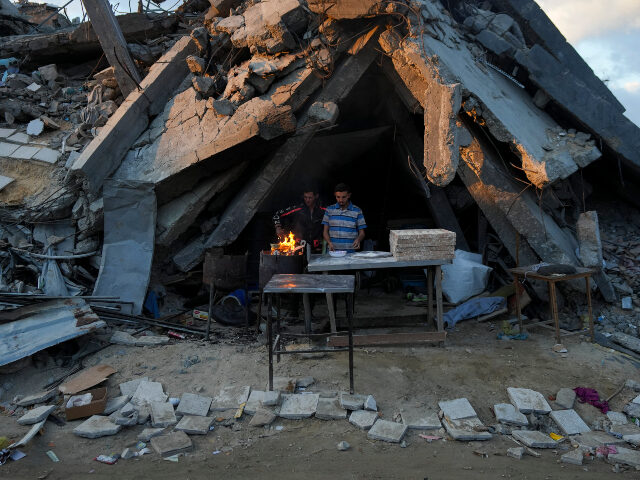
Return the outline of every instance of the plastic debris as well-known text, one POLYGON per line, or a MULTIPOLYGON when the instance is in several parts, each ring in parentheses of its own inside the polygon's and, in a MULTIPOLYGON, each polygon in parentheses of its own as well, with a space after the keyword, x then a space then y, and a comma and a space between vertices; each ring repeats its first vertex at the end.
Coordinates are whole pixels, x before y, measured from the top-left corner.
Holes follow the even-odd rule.
POLYGON ((558 434, 552 432, 548 434, 552 439, 556 441, 560 441, 560 440, 564 439, 564 437, 558 434))
POLYGON ((56 454, 51 450, 50 450, 46 452, 46 455, 55 463, 59 462, 60 461, 56 454))
POLYGON ((118 460, 119 459, 119 455, 100 455, 96 457, 93 460, 103 463, 111 465, 115 464, 118 460))
POLYGON ((178 454, 176 454, 171 456, 165 457, 164 456, 164 460, 165 460, 176 463, 179 461, 178 454))

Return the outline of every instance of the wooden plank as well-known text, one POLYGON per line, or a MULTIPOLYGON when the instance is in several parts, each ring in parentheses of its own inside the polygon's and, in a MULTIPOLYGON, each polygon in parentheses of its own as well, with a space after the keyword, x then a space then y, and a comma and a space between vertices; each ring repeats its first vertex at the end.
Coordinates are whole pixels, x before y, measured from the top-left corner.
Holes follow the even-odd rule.
POLYGON ((106 57, 112 67, 114 67, 114 73, 119 86, 125 99, 129 93, 135 90, 140 83, 142 79, 133 60, 130 55, 128 50, 126 41, 111 9, 111 6, 107 0, 82 0, 91 21, 92 26, 99 40, 106 57))
MULTIPOLYGON (((426 332, 383 334, 353 335, 354 346, 383 345, 404 345, 428 343, 435 343, 444 342, 446 338, 446 332, 426 332)), ((341 347, 348 346, 348 336, 333 336, 328 339, 328 345, 332 347, 341 347)))

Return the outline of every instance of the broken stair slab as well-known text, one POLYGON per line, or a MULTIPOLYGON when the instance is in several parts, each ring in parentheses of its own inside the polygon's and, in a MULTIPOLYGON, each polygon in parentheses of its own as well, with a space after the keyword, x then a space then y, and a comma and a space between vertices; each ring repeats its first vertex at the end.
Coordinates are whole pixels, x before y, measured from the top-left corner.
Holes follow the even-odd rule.
POLYGON ((314 415, 317 409, 319 398, 319 394, 291 394, 287 395, 283 395, 282 403, 278 415, 283 418, 299 420, 300 419, 308 418, 314 415))
POLYGON ((439 417, 437 412, 430 412, 425 410, 413 409, 408 410, 403 410, 401 413, 402 422, 410 429, 419 430, 436 430, 442 427, 439 417))
POLYGON ((338 398, 319 398, 315 415, 316 418, 323 420, 335 420, 346 419, 349 412, 342 407, 338 398))
POLYGON ((166 435, 162 435, 151 438, 150 444, 156 452, 164 458, 179 453, 190 451, 194 448, 191 440, 186 433, 179 431, 166 435))
POLYGON ((544 414, 551 412, 551 408, 542 394, 533 390, 524 388, 516 388, 510 387, 506 389, 511 403, 522 413, 527 414, 531 413, 544 414))
POLYGON ((551 418, 553 419, 560 429, 565 435, 574 435, 589 432, 590 429, 574 409, 569 409, 567 410, 557 410, 550 413, 551 418))
POLYGON ((380 440, 392 443, 400 443, 407 430, 407 426, 403 424, 380 419, 379 418, 369 430, 367 435, 369 439, 380 440))
POLYGON ((510 404, 495 404, 494 407, 494 412, 497 420, 501 423, 510 425, 523 426, 527 426, 529 423, 527 417, 522 413, 518 411, 514 405, 510 404))
POLYGON ((445 416, 442 421, 443 424, 448 434, 457 441, 480 441, 489 440, 493 437, 487 430, 487 429, 477 417, 475 417, 453 420, 445 416))
POLYGON ((211 397, 202 396, 190 393, 183 393, 175 413, 179 415, 207 416, 213 400, 211 397))
POLYGON ((452 420, 459 420, 468 418, 477 417, 477 414, 469 402, 466 398, 461 398, 457 399, 445 401, 440 401, 438 404, 444 415, 452 420))
POLYGON ((222 389, 219 394, 214 397, 211 404, 211 411, 221 411, 238 408, 248 400, 251 388, 248 386, 229 386, 222 389))
POLYGON ((185 415, 178 423, 175 427, 175 431, 182 431, 188 434, 206 435, 209 431, 211 425, 214 420, 212 417, 200 416, 185 415))
POLYGON ((512 437, 528 447, 533 448, 555 448, 558 443, 550 437, 539 431, 521 430, 514 430, 512 433, 512 437))
POLYGON ((49 406, 43 405, 30 410, 16 421, 21 425, 30 425, 38 423, 46 419, 57 407, 54 405, 49 406))
POLYGON ((93 439, 117 434, 123 427, 114 423, 108 417, 99 415, 94 415, 73 429, 73 433, 78 436, 93 439))

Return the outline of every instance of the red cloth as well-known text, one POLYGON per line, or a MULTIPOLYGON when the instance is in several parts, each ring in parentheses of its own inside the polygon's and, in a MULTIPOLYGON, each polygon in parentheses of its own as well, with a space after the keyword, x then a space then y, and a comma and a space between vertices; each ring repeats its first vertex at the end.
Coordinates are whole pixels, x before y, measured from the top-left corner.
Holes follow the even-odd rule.
POLYGON ((592 405, 601 410, 602 414, 606 414, 610 409, 607 401, 601 401, 598 392, 594 389, 587 388, 581 387, 574 388, 575 393, 581 403, 588 403, 592 405))

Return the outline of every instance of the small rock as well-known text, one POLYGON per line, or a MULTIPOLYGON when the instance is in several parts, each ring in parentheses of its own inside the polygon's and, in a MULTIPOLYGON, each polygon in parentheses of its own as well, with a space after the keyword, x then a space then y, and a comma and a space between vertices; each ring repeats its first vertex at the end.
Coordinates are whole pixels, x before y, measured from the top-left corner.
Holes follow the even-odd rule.
POLYGON ((523 447, 515 447, 507 449, 507 456, 510 457, 520 460, 523 456, 525 452, 525 448, 523 447))
POLYGON ((369 394, 364 402, 364 408, 365 410, 376 411, 377 413, 377 404, 373 396, 369 394))
POLYGON ((345 451, 349 449, 350 448, 350 444, 349 443, 345 441, 342 441, 337 444, 337 449, 340 451, 345 451))
POLYGON ((555 403, 563 409, 572 409, 576 398, 576 394, 573 389, 567 388, 562 388, 557 392, 555 403))
POLYGON ((582 465, 583 461, 583 451, 579 448, 573 451, 566 453, 561 456, 561 462, 576 465, 582 465))
POLYGON ((307 376, 299 379, 296 382, 296 386, 299 387, 305 388, 315 383, 315 379, 311 376, 307 376))
POLYGON ((361 429, 367 430, 371 428, 374 424, 378 418, 377 412, 375 412, 364 410, 357 410, 352 412, 349 418, 349 422, 361 429))
POLYGON ((260 427, 264 426, 269 425, 275 420, 276 416, 272 411, 265 409, 259 408, 255 413, 252 419, 249 423, 250 426, 255 427, 260 427))

